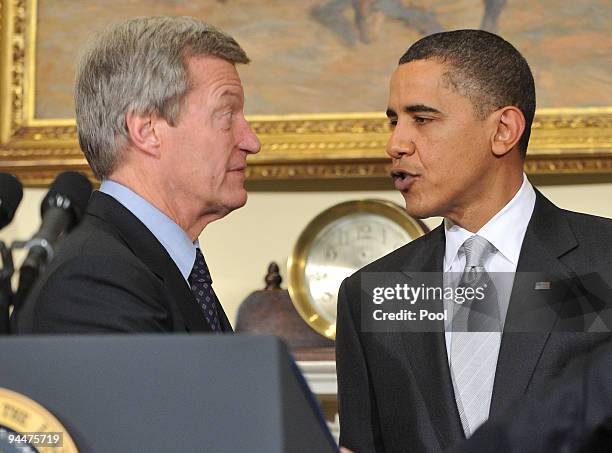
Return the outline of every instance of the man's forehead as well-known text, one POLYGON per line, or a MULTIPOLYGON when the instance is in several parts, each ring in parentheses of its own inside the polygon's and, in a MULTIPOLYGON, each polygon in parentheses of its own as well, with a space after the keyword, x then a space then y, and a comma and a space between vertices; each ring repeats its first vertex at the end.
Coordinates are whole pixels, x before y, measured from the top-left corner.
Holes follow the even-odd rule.
POLYGON ((204 81, 209 80, 226 79, 228 82, 240 84, 240 78, 234 64, 221 58, 210 55, 197 55, 189 58, 187 62, 187 67, 190 79, 204 81))
POLYGON ((188 64, 190 91, 196 90, 202 95, 208 93, 218 98, 229 99, 235 98, 240 99, 243 97, 243 89, 241 81, 235 66, 231 63, 219 58, 210 56, 197 56, 190 59, 188 64))
POLYGON ((450 69, 448 65, 432 60, 415 60, 398 66, 392 75, 390 82, 390 103, 396 102, 420 104, 443 103, 445 97, 451 95, 454 91, 450 85, 447 78, 447 74, 450 69))
POLYGON ((434 87, 443 85, 443 80, 449 69, 448 65, 440 63, 434 60, 415 60, 398 66, 392 75, 391 82, 392 85, 428 85, 434 87))

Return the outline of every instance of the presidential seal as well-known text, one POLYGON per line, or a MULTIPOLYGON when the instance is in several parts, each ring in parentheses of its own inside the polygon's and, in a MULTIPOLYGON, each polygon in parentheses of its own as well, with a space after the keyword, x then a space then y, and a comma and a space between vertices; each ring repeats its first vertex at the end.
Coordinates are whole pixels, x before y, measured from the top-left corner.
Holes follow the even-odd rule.
POLYGON ((67 431, 51 413, 38 403, 23 395, 4 388, 0 388, 0 452, 7 453, 34 453, 38 452, 71 453, 78 453, 76 446, 67 431))

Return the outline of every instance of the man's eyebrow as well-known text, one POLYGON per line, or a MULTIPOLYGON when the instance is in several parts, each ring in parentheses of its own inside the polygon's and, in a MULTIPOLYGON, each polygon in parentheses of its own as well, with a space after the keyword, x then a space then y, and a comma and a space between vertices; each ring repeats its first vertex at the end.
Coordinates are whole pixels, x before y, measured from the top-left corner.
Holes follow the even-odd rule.
POLYGON ((234 97, 238 99, 240 99, 240 95, 235 91, 231 90, 224 90, 219 97, 221 98, 224 97, 234 97))
POLYGON ((219 95, 218 99, 220 102, 214 107, 214 111, 221 111, 231 106, 237 105, 241 103, 242 99, 239 93, 232 90, 226 89, 219 95))
MULTIPOLYGON (((401 109, 406 113, 421 113, 426 112, 430 113, 443 114, 440 111, 432 107, 422 104, 415 104, 413 105, 409 105, 401 109)), ((387 118, 393 118, 397 117, 396 111, 391 108, 387 108, 386 113, 387 118)))
POLYGON ((403 108, 404 112, 409 113, 420 113, 425 112, 441 114, 442 112, 432 107, 422 104, 417 104, 413 105, 409 105, 403 108))

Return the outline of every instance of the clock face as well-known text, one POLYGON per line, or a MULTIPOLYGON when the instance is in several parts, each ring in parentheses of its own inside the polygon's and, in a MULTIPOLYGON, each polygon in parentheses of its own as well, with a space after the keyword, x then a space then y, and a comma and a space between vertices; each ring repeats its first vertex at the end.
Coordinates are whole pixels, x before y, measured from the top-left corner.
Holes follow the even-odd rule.
POLYGON ((388 218, 373 214, 359 213, 346 216, 331 223, 321 230, 314 240, 306 259, 305 276, 306 287, 313 306, 318 313, 329 322, 335 323, 336 315, 337 294, 342 281, 357 270, 407 243, 412 239, 407 231, 388 218))
POLYGON ((312 220, 302 233, 288 262, 289 284, 289 291, 292 301, 302 318, 316 331, 329 338, 335 338, 336 311, 338 290, 343 280, 359 269, 424 234, 427 230, 422 224, 408 215, 404 209, 388 201, 376 200, 360 200, 341 203, 324 211, 312 220))

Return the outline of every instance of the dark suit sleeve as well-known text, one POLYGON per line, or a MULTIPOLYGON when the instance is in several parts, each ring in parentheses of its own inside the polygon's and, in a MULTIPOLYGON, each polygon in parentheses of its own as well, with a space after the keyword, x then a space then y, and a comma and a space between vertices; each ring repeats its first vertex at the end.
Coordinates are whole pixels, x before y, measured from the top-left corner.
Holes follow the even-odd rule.
MULTIPOLYGON (((357 453, 384 452, 374 396, 371 390, 369 372, 358 330, 361 323, 358 315, 354 314, 351 308, 356 308, 360 310, 358 298, 349 302, 347 292, 347 279, 342 284, 339 291, 337 313, 336 350, 336 359, 338 382, 338 392, 340 427, 340 445, 348 448, 357 453)), ((359 297, 359 287, 351 295, 359 297)))
POLYGON ((145 332, 167 331, 171 329, 168 311, 161 301, 164 283, 148 270, 144 268, 111 256, 81 256, 69 260, 56 269, 47 278, 35 297, 32 324, 32 333, 78 333, 145 332))

